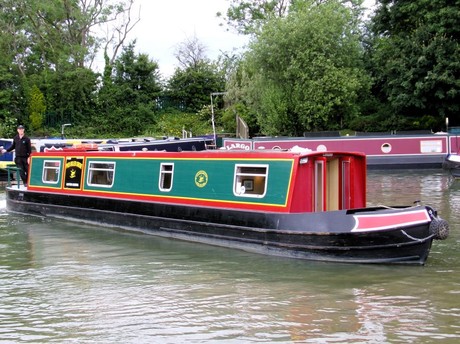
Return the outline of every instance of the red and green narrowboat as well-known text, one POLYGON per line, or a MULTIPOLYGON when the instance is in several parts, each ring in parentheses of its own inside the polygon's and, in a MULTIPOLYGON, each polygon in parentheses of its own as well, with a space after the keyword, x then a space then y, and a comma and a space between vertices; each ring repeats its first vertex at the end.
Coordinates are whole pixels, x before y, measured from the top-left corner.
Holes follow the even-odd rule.
POLYGON ((431 207, 422 205, 399 207, 366 207, 366 157, 363 153, 303 151, 229 151, 223 150, 180 152, 133 151, 129 152, 89 151, 74 149, 32 153, 27 186, 10 185, 6 188, 7 210, 15 212, 85 221, 162 236, 234 248, 271 255, 325 261, 365 263, 391 263, 424 264, 429 254, 433 239, 444 239, 448 234, 448 225, 431 207))

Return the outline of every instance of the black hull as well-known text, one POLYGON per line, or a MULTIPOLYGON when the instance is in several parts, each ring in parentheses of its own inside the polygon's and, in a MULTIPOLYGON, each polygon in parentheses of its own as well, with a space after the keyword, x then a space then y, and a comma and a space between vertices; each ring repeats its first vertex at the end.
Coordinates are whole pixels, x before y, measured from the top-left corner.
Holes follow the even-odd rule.
POLYGON ((161 236, 233 248, 270 255, 322 261, 353 263, 391 263, 423 265, 428 256, 433 238, 427 224, 390 230, 358 233, 351 233, 352 218, 344 211, 302 214, 257 213, 246 211, 187 206, 74 196, 38 193, 15 189, 7 189, 7 207, 10 211, 35 215, 70 219, 111 226, 161 236))
POLYGON ((392 156, 367 156, 367 165, 369 170, 376 169, 387 169, 391 170, 396 169, 412 169, 416 168, 427 169, 433 169, 442 168, 444 159, 444 156, 439 155, 431 156, 399 156, 396 155, 392 156))

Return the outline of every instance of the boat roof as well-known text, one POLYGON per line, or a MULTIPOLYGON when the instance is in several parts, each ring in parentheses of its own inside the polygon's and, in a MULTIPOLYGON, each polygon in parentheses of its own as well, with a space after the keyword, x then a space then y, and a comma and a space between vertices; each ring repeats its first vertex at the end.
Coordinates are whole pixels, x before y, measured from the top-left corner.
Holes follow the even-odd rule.
POLYGON ((227 150, 223 149, 215 150, 191 151, 174 152, 160 151, 122 151, 118 152, 110 151, 100 151, 68 148, 61 150, 49 150, 46 152, 38 152, 33 154, 48 155, 56 154, 61 155, 75 155, 96 156, 131 157, 159 157, 182 158, 219 158, 232 159, 245 158, 258 159, 256 158, 267 159, 271 158, 280 159, 287 159, 317 156, 355 156, 363 157, 366 155, 361 152, 335 151, 314 151, 305 149, 299 150, 227 150))

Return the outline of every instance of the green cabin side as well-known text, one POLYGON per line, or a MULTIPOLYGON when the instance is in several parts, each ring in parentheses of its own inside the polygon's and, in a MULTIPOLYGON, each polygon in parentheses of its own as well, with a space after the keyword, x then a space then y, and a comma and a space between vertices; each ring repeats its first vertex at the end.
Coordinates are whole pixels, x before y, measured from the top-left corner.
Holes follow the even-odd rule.
POLYGON ((286 152, 237 154, 226 152, 204 153, 196 152, 163 154, 154 152, 133 153, 87 152, 62 152, 56 153, 34 153, 32 157, 28 190, 50 192, 166 203, 216 207, 231 207, 236 209, 284 212, 319 212, 366 207, 366 163, 364 154, 336 152, 315 152, 299 154, 286 152))
POLYGON ((287 208, 294 159, 255 159, 191 158, 112 156, 94 156, 76 155, 56 156, 43 154, 32 156, 29 190, 43 190, 49 192, 66 192, 74 194, 91 194, 106 197, 116 197, 178 203, 207 203, 211 206, 243 205, 287 208))

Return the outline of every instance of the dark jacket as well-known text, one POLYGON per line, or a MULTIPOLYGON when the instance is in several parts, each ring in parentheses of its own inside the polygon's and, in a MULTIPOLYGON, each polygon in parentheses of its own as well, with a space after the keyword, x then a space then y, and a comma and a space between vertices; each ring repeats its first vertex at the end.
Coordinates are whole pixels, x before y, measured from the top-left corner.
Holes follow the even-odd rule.
POLYGON ((13 138, 13 142, 11 146, 5 151, 10 152, 15 149, 15 155, 18 157, 27 158, 30 156, 31 152, 31 140, 25 134, 21 139, 18 134, 13 138))

